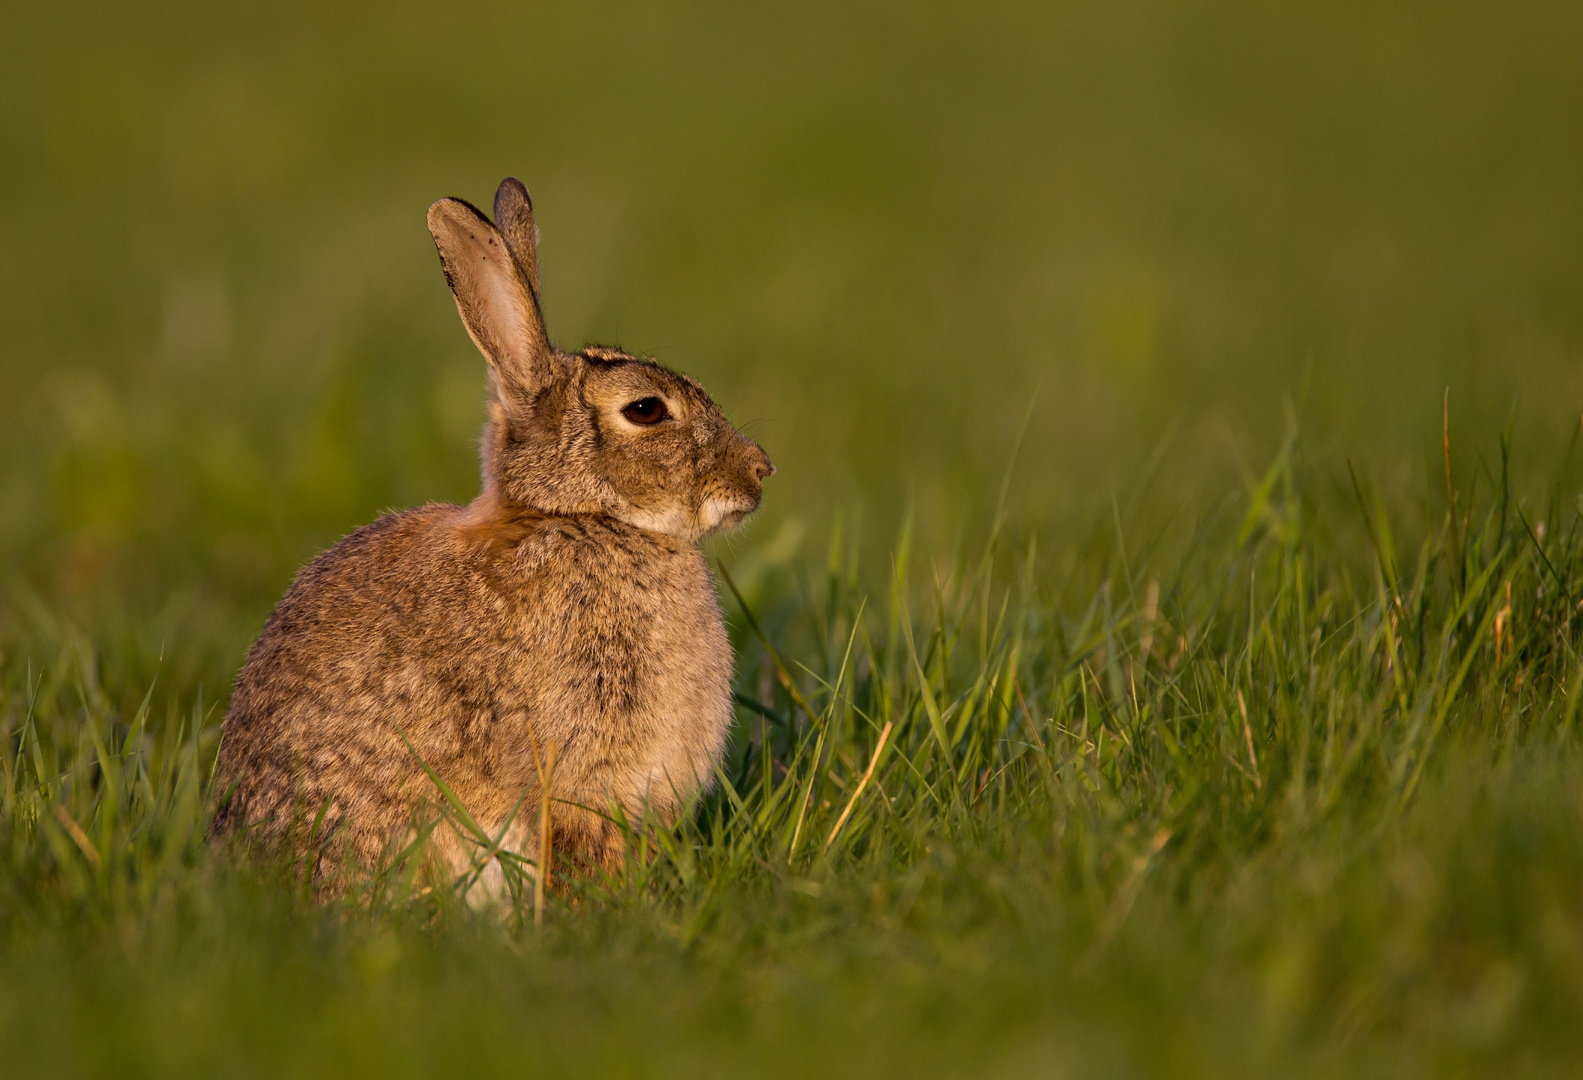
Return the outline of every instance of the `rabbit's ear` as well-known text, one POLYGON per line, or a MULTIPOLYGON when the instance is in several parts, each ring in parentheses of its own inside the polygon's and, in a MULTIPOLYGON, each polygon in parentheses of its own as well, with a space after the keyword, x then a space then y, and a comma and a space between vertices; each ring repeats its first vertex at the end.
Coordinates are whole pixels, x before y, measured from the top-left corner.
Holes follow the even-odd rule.
POLYGON ((507 177, 500 185, 494 198, 494 218, 523 271, 533 292, 535 300, 539 300, 541 289, 537 249, 539 238, 529 193, 525 185, 516 177, 507 177))
POLYGON ((508 391, 530 398, 551 378, 552 351, 528 278, 499 230, 477 209, 460 199, 447 198, 431 205, 426 219, 439 253, 442 267, 467 330, 508 391))

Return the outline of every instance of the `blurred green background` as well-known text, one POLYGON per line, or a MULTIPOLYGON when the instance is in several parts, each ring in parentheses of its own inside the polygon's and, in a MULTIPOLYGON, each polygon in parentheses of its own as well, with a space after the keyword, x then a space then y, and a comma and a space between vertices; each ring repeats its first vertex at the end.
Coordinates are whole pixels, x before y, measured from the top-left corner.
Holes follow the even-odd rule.
POLYGON ((5 3, 0 55, 0 543, 13 623, 73 611, 98 634, 121 633, 183 686, 203 680, 223 693, 248 641, 296 568, 333 539, 389 507, 474 494, 483 366, 460 327, 422 222, 429 201, 456 194, 483 205, 507 173, 530 184, 542 224, 546 317, 560 343, 617 342, 698 376, 780 465, 762 516, 731 550, 783 559, 818 548, 833 516, 857 514, 882 545, 907 506, 932 545, 984 526, 1026 416, 1010 507, 1028 522, 1073 522, 1138 478, 1163 447, 1162 490, 1214 496, 1263 466, 1296 411, 1318 453, 1362 463, 1388 487, 1435 483, 1442 394, 1449 387, 1453 426, 1485 454, 1513 421, 1518 459, 1552 466, 1583 398, 1583 6, 1568 2, 895 4, 488 5, 284 3, 82 5, 5 3))
MULTIPOLYGON (((1583 4, 1561 0, 811 4, 26 3, 0 1, 0 866, 0 1073, 319 1070, 458 1071, 458 1063, 596 1064, 610 1075, 802 1071, 1246 1075, 1568 1074, 1583 993, 1577 737, 1578 462, 1561 466, 1583 405, 1583 4), (461 328, 423 223, 426 206, 449 194, 484 205, 508 173, 529 183, 542 227, 546 318, 561 344, 618 343, 696 375, 779 464, 761 515, 718 547, 816 702, 848 643, 870 633, 865 708, 898 721, 894 757, 831 858, 775 847, 720 807, 623 901, 554 910, 543 938, 398 907, 366 918, 292 902, 283 885, 232 873, 201 841, 215 728, 244 651, 297 568, 383 509, 475 494, 484 366, 461 328), (1002 597, 1027 651, 1006 662, 1030 733, 1045 720, 1059 783, 1010 768, 940 787, 914 687, 975 694, 1000 671, 1002 597), (963 569, 987 549, 1018 586, 1000 593, 963 569), (1011 460, 1008 543, 983 547, 1011 460), (1525 516, 1508 515, 1500 482, 1505 434, 1525 516), (1441 454, 1443 400, 1454 434, 1452 523, 1441 454), (835 527, 863 556, 818 572, 835 527)), ((757 644, 740 638, 739 687, 798 721, 757 644)), ((869 750, 855 739, 811 772, 837 802, 869 750)), ((765 722, 744 710, 735 748, 775 774, 765 722)), ((1028 762, 1006 699, 993 761, 1028 762)))

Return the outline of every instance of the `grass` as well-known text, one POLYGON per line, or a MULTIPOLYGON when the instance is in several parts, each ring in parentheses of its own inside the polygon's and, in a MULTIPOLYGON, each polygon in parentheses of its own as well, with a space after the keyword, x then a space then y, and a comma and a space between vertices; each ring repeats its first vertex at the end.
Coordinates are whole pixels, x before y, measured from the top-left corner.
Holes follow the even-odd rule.
POLYGON ((1563 504, 1533 509, 1501 487, 1479 482, 1423 511, 1432 526, 1415 548, 1400 548, 1366 497, 1352 508, 1370 539, 1364 554, 1328 543, 1293 442, 1260 484, 1168 557, 1128 542, 1138 525, 1116 506, 1114 535, 1067 564, 1000 533, 971 558, 914 568, 902 538, 889 588, 870 593, 836 544, 826 573, 779 607, 744 653, 743 730, 718 792, 615 880, 576 884, 534 927, 531 904, 479 915, 446 890, 414 892, 397 868, 356 900, 315 908, 287 870, 260 872, 209 851, 203 840, 212 725, 199 701, 161 715, 116 712, 80 638, 33 672, 12 663, 5 705, 2 1038, 29 1073, 71 1075, 135 1060, 150 1070, 334 1071, 349 1063, 408 1072, 473 1065, 655 1075, 733 1069, 768 1074, 922 1071, 990 1073, 1431 1074, 1521 1065, 1536 1074, 1571 1072, 1583 1051, 1571 1022, 1583 1001, 1583 803, 1577 738, 1583 522, 1563 504))
POLYGON ((1574 417, 1583 393, 1583 212, 1576 197, 1583 27, 1575 4, 1176 4, 709 6, 483 4, 457 20, 413 2, 195 6, 171 0, 108 11, 10 4, 0 43, 0 836, 0 1063, 12 1075, 541 1072, 607 1075, 1576 1075, 1583 1052, 1583 762, 1578 731, 1583 554, 1574 417), (507 172, 530 181, 543 231, 547 318, 559 341, 619 341, 697 375, 780 466, 759 519, 712 550, 737 653, 738 724, 717 790, 676 830, 638 830, 646 855, 628 874, 500 911, 479 912, 393 866, 347 902, 313 905, 290 867, 245 865, 203 842, 218 723, 243 652, 297 566, 385 508, 474 494, 482 372, 435 267, 421 212, 444 193, 483 201, 507 172))

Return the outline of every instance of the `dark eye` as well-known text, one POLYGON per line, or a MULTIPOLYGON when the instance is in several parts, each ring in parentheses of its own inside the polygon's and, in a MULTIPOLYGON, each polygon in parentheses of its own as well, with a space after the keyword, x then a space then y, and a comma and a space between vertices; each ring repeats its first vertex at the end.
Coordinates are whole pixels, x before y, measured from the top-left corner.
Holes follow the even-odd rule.
POLYGON ((663 400, 657 397, 647 397, 627 405, 622 411, 625 418, 635 424, 647 426, 656 424, 667 418, 668 412, 663 400))

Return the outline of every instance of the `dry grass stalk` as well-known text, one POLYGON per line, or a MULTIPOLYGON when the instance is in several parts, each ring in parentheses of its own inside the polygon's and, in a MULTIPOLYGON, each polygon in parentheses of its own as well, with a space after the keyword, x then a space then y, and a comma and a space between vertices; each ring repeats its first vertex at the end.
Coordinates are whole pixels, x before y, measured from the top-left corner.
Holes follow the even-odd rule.
POLYGON ((887 720, 869 763, 856 789, 846 805, 831 832, 825 845, 825 850, 828 851, 848 819, 861 795, 870 781, 893 727, 893 723, 887 720))
POLYGON ((63 805, 56 803, 53 807, 56 817, 91 865, 97 870, 101 865, 102 860, 95 846, 90 839, 63 805))
POLYGON ((1257 789, 1262 790, 1262 781, 1260 776, 1258 763, 1247 710, 1242 690, 1238 687, 1236 694, 1244 735, 1252 772, 1252 778, 1257 789))
POLYGON ((553 837, 551 813, 551 783, 556 762, 556 747, 552 744, 546 748, 546 759, 540 774, 540 818, 538 858, 538 871, 535 879, 534 902, 534 923, 536 927, 542 926, 546 883, 551 871, 553 856, 553 837))

